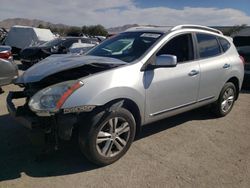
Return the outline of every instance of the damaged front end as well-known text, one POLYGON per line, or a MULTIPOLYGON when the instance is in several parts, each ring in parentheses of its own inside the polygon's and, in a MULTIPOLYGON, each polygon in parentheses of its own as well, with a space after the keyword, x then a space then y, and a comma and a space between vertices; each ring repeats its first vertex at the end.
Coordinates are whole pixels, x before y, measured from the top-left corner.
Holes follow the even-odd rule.
POLYGON ((7 107, 10 114, 26 127, 32 129, 42 129, 46 136, 53 137, 57 148, 58 143, 58 139, 67 140, 71 138, 73 129, 77 126, 78 118, 86 115, 96 107, 93 105, 89 106, 73 106, 70 108, 62 109, 62 106, 67 99, 73 92, 81 87, 85 87, 82 78, 114 68, 124 64, 125 63, 118 60, 116 61, 110 58, 104 58, 89 56, 91 57, 85 56, 76 58, 77 62, 73 61, 71 56, 68 61, 56 61, 57 58, 51 56, 49 60, 52 58, 50 65, 46 59, 30 68, 17 80, 16 84, 20 86, 24 90, 18 91, 10 92, 7 98, 7 107), (23 100, 23 105, 19 106, 15 104, 15 100, 19 100, 17 99, 23 100))

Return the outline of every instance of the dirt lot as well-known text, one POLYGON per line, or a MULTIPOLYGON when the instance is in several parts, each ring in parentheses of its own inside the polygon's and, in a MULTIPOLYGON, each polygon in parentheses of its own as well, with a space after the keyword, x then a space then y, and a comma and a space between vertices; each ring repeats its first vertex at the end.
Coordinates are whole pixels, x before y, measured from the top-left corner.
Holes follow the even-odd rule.
POLYGON ((226 118, 215 119, 209 112, 207 108, 198 109, 157 123, 145 126, 140 136, 133 144, 129 151, 121 160, 107 167, 99 168, 89 163, 81 154, 77 146, 73 144, 68 144, 58 152, 51 155, 51 157, 41 162, 37 162, 35 158, 38 149, 36 145, 32 144, 29 138, 29 131, 24 128, 12 119, 8 114, 5 104, 6 96, 9 90, 18 89, 12 85, 4 87, 5 93, 0 98, 0 187, 37 187, 72 187, 160 187, 242 187, 246 188, 250 187, 250 92, 246 91, 242 92, 231 113, 226 118))

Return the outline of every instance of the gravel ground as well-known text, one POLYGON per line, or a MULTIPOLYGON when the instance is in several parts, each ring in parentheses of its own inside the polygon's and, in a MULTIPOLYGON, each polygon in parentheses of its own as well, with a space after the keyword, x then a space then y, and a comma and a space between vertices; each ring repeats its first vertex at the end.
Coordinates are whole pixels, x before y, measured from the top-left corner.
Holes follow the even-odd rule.
POLYGON ((133 144, 127 154, 121 159, 115 163, 106 167, 98 168, 87 161, 81 154, 78 147, 74 142, 65 144, 65 146, 45 160, 38 162, 35 160, 38 149, 37 144, 32 143, 30 139, 30 131, 24 128, 10 117, 6 109, 5 102, 8 91, 17 89, 14 85, 4 87, 5 93, 0 96, 0 188, 13 187, 17 188, 22 187, 49 187, 72 187, 115 187, 210 187, 242 187, 246 188, 250 187, 250 91, 243 91, 230 114, 224 118, 216 119, 210 114, 208 108, 202 108, 155 123, 144 127, 140 136, 133 144))

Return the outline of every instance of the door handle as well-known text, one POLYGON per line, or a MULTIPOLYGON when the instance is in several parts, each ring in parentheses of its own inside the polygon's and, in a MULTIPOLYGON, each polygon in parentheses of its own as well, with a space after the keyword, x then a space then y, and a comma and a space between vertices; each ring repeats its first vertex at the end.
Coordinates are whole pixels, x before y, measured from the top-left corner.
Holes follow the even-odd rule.
POLYGON ((197 70, 192 70, 191 73, 190 71, 188 75, 190 76, 194 76, 199 74, 199 71, 197 70))
POLYGON ((226 69, 230 68, 231 65, 226 63, 226 64, 223 65, 223 68, 226 69))

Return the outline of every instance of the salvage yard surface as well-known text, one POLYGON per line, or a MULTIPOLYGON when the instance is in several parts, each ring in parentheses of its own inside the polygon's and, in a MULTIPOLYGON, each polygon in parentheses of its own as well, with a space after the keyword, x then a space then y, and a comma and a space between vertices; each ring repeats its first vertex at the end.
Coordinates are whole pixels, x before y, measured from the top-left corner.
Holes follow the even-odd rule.
POLYGON ((210 113, 208 108, 202 108, 170 118, 164 120, 144 127, 140 135, 125 156, 115 163, 105 167, 99 168, 87 161, 81 154, 78 147, 74 142, 65 144, 58 152, 53 154, 41 161, 35 161, 39 149, 38 145, 31 142, 29 131, 13 120, 8 114, 5 102, 8 91, 19 89, 13 85, 3 87, 5 93, 0 96, 0 188, 11 187, 19 188, 20 187, 48 187, 66 187, 115 187, 220 187, 241 187, 246 188, 250 187, 250 91, 242 91, 233 109, 227 117, 217 119, 210 113))

